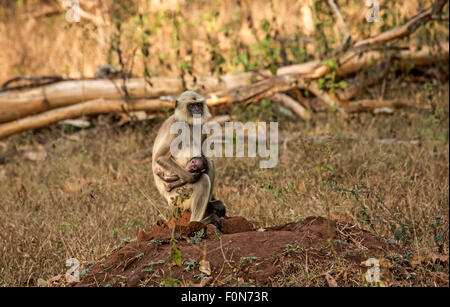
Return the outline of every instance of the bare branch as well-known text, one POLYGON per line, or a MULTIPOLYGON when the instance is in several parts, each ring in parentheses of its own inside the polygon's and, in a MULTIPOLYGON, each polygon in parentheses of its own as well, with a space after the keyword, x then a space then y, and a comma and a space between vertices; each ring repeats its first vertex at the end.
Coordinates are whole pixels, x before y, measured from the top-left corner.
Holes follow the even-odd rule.
POLYGON ((336 16, 338 20, 338 22, 341 28, 344 33, 344 37, 342 42, 340 46, 336 51, 335 54, 338 54, 346 50, 349 46, 351 39, 350 33, 348 28, 341 14, 339 9, 334 0, 328 0, 328 3, 331 8, 336 16))
POLYGON ((305 121, 310 120, 311 116, 311 113, 305 108, 296 101, 296 100, 285 94, 279 93, 277 93, 271 97, 271 100, 276 103, 278 103, 291 110, 298 116, 305 121))

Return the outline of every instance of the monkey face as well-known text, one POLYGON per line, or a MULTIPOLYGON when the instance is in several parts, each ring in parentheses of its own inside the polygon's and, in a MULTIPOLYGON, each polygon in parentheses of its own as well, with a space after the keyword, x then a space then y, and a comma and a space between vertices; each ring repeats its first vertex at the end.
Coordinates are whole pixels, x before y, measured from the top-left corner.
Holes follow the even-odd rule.
POLYGON ((198 115, 200 115, 200 117, 203 113, 203 108, 204 108, 203 104, 205 103, 201 102, 196 102, 198 103, 190 103, 187 105, 187 109, 189 112, 191 116, 198 115))
POLYGON ((184 91, 179 97, 176 101, 175 110, 175 119, 178 121, 184 121, 192 124, 193 120, 193 116, 197 115, 201 117, 202 121, 206 120, 211 116, 209 112, 208 108, 205 102, 205 98, 202 96, 192 91, 184 91))
POLYGON ((186 169, 190 171, 191 172, 206 172, 207 165, 205 159, 201 157, 193 157, 188 163, 186 167, 186 169))

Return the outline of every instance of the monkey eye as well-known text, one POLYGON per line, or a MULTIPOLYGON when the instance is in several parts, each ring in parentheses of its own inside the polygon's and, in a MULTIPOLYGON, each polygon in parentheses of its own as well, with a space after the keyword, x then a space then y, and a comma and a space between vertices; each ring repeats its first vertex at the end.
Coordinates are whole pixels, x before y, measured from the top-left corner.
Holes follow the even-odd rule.
POLYGON ((175 102, 175 108, 179 107, 178 106, 178 98, 175 102))

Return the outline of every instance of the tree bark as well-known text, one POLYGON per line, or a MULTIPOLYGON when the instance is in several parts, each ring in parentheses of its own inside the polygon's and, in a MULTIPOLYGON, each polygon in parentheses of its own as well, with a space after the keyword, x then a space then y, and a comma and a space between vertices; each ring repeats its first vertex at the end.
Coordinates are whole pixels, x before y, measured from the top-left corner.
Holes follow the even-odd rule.
POLYGON ((0 125, 0 139, 13 134, 26 130, 42 128, 62 120, 67 119, 76 118, 85 115, 94 115, 103 113, 107 113, 139 111, 156 111, 161 110, 164 108, 173 108, 175 103, 156 99, 145 99, 132 102, 128 104, 121 100, 105 100, 101 98, 81 103, 44 112, 37 115, 30 116, 0 125))
MULTIPOLYGON (((56 108, 70 105, 89 100, 101 98, 108 99, 124 99, 125 95, 122 88, 123 84, 123 79, 117 79, 112 80, 104 79, 87 79, 83 80, 65 81, 23 91, 12 91, 0 92, 0 123, 9 121, 33 114, 56 108)), ((142 78, 133 78, 125 81, 127 91, 131 99, 151 98, 170 95, 176 95, 183 91, 183 83, 181 79, 160 77, 151 79, 151 85, 142 78)), ((203 93, 208 93, 240 86, 250 85, 253 80, 258 80, 263 78, 256 72, 247 72, 234 75, 226 75, 219 78, 213 77, 206 77, 195 80, 190 77, 186 78, 186 86, 190 89, 203 93)))

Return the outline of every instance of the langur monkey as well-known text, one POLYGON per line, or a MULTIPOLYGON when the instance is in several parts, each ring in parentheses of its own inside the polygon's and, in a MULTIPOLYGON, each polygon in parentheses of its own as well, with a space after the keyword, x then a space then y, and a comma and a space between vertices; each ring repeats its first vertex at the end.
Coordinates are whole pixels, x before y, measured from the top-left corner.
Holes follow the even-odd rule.
MULTIPOLYGON (((205 224, 212 223, 220 229, 221 224, 218 216, 225 216, 225 208, 223 204, 220 200, 215 200, 213 196, 214 178, 215 173, 213 161, 205 157, 206 163, 205 172, 191 172, 185 168, 193 158, 193 146, 191 141, 189 152, 180 156, 173 157, 170 150, 171 143, 178 135, 169 133, 171 126, 176 122, 183 122, 189 124, 190 137, 192 141, 194 115, 201 118, 201 124, 203 125, 207 119, 211 117, 207 106, 204 97, 192 91, 184 91, 176 101, 174 114, 165 121, 159 130, 154 143, 152 154, 152 166, 156 187, 162 195, 168 202, 169 206, 178 207, 182 209, 191 211, 191 222, 201 222, 205 224), (168 183, 180 180, 184 183, 178 187, 168 188, 168 183)), ((202 134, 202 140, 206 137, 202 134)))

